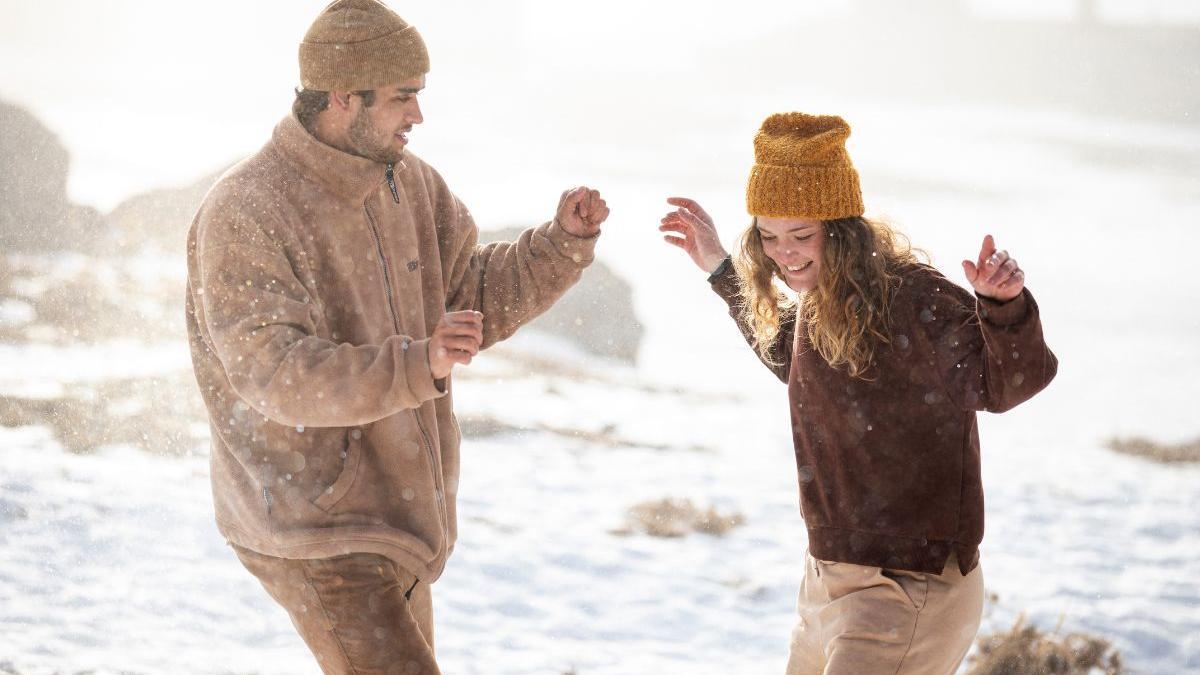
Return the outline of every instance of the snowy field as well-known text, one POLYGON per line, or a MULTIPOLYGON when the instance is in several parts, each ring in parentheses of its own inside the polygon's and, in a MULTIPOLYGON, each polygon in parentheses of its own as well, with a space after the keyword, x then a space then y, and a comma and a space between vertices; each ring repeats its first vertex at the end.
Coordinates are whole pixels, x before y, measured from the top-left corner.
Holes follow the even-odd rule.
MULTIPOLYGON (((1024 266, 1061 370, 1048 390, 1005 416, 980 416, 988 523, 981 558, 986 587, 997 596, 980 633, 1009 628, 1020 613, 1045 630, 1085 631, 1112 640, 1132 673, 1200 674, 1200 465, 1163 465, 1112 453, 1104 445, 1112 437, 1145 436, 1168 444, 1200 436, 1200 274, 1200 130, 1038 110, 836 97, 805 89, 802 78, 724 83, 719 92, 676 88, 703 40, 641 79, 637 52, 607 63, 613 73, 574 72, 581 56, 499 74, 468 70, 480 58, 448 49, 448 17, 413 11, 439 61, 412 148, 441 171, 484 228, 536 223, 549 217, 562 189, 583 182, 602 190, 612 210, 597 255, 630 282, 646 335, 635 367, 603 361, 529 331, 455 375, 460 419, 498 419, 526 430, 470 435, 464 439, 458 547, 434 590, 438 655, 445 673, 621 675, 782 673, 805 550, 784 389, 751 355, 700 274, 655 231, 667 195, 695 196, 715 215, 728 246, 746 221, 742 198, 754 130, 767 113, 785 110, 841 113, 854 127, 849 149, 860 171, 869 213, 892 218, 954 280, 988 231, 1024 266), (727 534, 667 539, 620 533, 630 506, 670 496, 746 519, 727 534)), ((183 456, 160 456, 122 442, 75 454, 48 425, 0 426, 0 673, 313 674, 316 666, 284 615, 236 560, 213 525, 205 441, 200 437, 183 456)), ((136 190, 166 182, 184 184, 258 147, 286 108, 290 91, 210 99, 249 101, 244 109, 155 104, 68 79, 76 61, 46 64, 61 84, 28 102, 78 155, 69 189, 78 200, 108 209, 136 190), (76 95, 103 102, 81 120, 76 95)), ((0 342, 0 396, 55 398, 76 387, 135 377, 189 378, 181 299, 168 339, 62 343, 37 339, 0 342)), ((162 77, 165 92, 202 85, 238 64, 256 89, 294 58, 294 40, 322 0, 264 33, 263 61, 224 53, 208 70, 162 77)), ((51 261, 62 276, 105 265, 138 275, 147 288, 180 283, 181 253, 118 262, 66 256, 51 261)), ((16 69, 0 74, 0 94, 11 96, 39 87, 40 74, 16 69)), ((35 320, 28 301, 0 301, 0 330, 35 320)), ((96 63, 117 73, 134 55, 102 51, 96 63)), ((186 68, 183 49, 149 69, 186 68)), ((545 27, 521 35, 534 56, 545 27)), ((730 27, 744 36, 757 24, 748 21, 730 27)))
MULTIPOLYGON (((515 425, 605 433, 620 443, 588 443, 557 432, 505 433, 464 443, 460 544, 435 593, 439 655, 447 673, 781 673, 804 550, 789 443, 778 384, 732 395, 720 387, 676 393, 621 367, 574 355, 570 363, 603 376, 519 374, 521 350, 547 353, 545 338, 527 336, 458 382, 460 416, 498 417, 515 425), (627 506, 669 495, 745 516, 746 524, 721 538, 697 533, 679 540, 615 535, 627 506)), ((283 613, 241 568, 212 525, 205 457, 165 458, 119 446, 85 457, 64 452, 44 428, 0 428, 0 672, 193 673, 316 673, 316 669, 283 613)), ((1111 454, 1083 441, 1046 448, 1042 414, 985 421, 989 530, 983 553, 986 586, 1000 597, 983 630, 1009 627, 1019 611, 1045 627, 1057 626, 1113 637, 1137 673, 1194 672, 1200 659, 1196 531, 1199 470, 1166 468, 1111 454)), ((187 365, 181 350, 173 366, 187 365)))

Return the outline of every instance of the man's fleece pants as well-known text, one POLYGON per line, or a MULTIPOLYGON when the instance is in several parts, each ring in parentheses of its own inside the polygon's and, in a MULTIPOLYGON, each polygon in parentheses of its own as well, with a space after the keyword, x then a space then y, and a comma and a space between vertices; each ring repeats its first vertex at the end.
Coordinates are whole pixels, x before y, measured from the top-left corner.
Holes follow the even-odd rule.
POLYGON ((362 553, 323 559, 295 560, 272 557, 234 546, 235 551, 242 562, 260 581, 270 595, 287 610, 294 625, 326 674, 436 675, 440 673, 434 657, 432 606, 430 587, 385 557, 362 553))

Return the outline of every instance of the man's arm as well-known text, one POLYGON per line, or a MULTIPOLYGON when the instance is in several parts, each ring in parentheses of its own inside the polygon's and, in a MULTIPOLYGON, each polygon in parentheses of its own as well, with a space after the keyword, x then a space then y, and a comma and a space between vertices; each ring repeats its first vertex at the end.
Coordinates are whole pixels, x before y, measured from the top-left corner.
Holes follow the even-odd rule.
POLYGON ((555 220, 525 231, 513 242, 498 242, 478 247, 478 231, 469 211, 446 190, 439 211, 439 231, 450 235, 442 240, 449 247, 452 259, 447 280, 447 311, 471 309, 483 313, 483 349, 509 337, 520 327, 548 309, 581 277, 583 269, 592 262, 600 225, 609 212, 597 193, 584 188, 577 188, 563 194, 555 220))

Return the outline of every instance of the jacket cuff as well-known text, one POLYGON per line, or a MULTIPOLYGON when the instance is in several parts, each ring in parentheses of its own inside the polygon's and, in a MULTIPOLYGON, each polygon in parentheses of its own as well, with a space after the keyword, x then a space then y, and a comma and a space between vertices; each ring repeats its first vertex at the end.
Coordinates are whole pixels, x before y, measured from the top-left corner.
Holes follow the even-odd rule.
POLYGON ((423 402, 444 396, 446 392, 445 379, 435 380, 432 375, 428 352, 430 339, 425 339, 413 341, 405 337, 401 347, 404 353, 403 361, 407 385, 416 400, 423 402))
POLYGON ((544 234, 551 242, 563 257, 569 259, 582 266, 590 264, 594 258, 594 248, 600 233, 587 237, 582 237, 572 234, 564 229, 557 220, 553 220, 541 228, 544 234))
POLYGON ((1027 297, 1029 293, 1027 289, 1023 289, 1021 294, 1010 300, 1002 302, 976 294, 978 311, 980 319, 996 326, 1009 326, 1021 322, 1027 315, 1031 298, 1027 297))
POLYGON ((732 260, 731 256, 726 256, 708 277, 708 281, 711 285, 714 283, 728 272, 732 265, 732 260))
POLYGON ((713 290, 721 297, 728 302, 734 301, 737 297, 739 293, 739 286, 736 271, 731 263, 731 258, 727 258, 708 278, 708 282, 713 290))

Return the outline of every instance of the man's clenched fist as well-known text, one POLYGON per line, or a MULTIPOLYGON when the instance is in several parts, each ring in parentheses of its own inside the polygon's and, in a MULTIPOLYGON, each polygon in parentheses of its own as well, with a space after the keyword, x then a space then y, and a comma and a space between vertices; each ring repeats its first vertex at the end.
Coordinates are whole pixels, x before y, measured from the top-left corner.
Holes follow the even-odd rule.
POLYGON ((434 329, 429 343, 428 356, 432 374, 435 379, 442 379, 448 376, 456 364, 468 365, 479 350, 483 337, 483 315, 477 311, 469 310, 445 313, 434 329))

